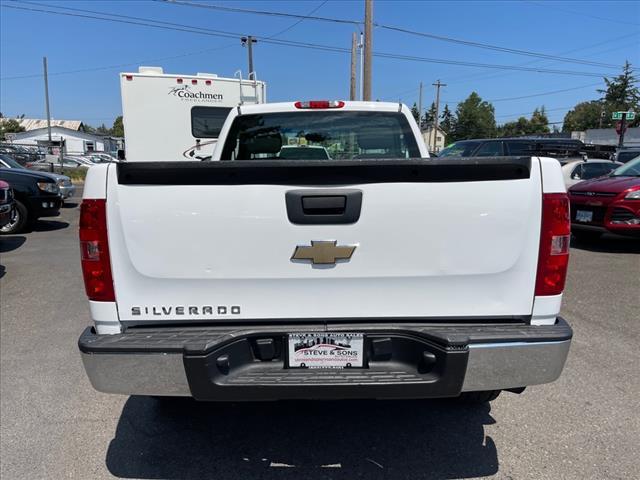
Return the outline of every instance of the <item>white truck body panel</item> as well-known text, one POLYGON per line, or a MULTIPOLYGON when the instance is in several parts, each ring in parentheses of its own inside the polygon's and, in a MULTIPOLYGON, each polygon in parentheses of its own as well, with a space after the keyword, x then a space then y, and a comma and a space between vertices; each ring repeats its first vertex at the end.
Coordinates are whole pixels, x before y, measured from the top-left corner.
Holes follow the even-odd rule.
POLYGON ((81 223, 83 270, 90 298, 110 300, 89 302, 95 329, 87 328, 78 340, 84 366, 94 387, 103 392, 145 395, 189 395, 199 400, 227 401, 320 398, 433 398, 480 392, 475 401, 492 400, 501 388, 519 392, 523 387, 551 382, 559 377, 568 354, 572 330, 558 315, 563 294, 535 287, 540 253, 549 260, 542 240, 557 231, 553 241, 568 248, 568 212, 564 206, 549 213, 549 200, 562 200, 565 189, 558 161, 550 158, 464 159, 427 159, 428 151, 406 105, 374 102, 347 102, 339 107, 355 114, 297 117, 292 103, 233 108, 220 132, 220 142, 230 139, 228 148, 216 148, 211 162, 120 163, 91 167, 85 185, 86 212, 81 223), (292 363, 291 358, 315 347, 343 351, 361 360, 328 370, 321 364, 292 363), (297 248, 322 241, 356 249, 338 261, 296 256, 297 248), (278 157, 292 134, 327 149, 324 159, 278 157), (90 296, 107 270, 115 288, 103 297, 90 296), (379 120, 386 117, 404 126, 398 130, 379 120), (552 226, 566 216, 566 230, 552 230, 552 226), (343 210, 335 215, 335 198, 344 198, 343 210), (355 197, 358 216, 346 215, 355 197), (360 115, 368 111, 394 114, 360 115), (295 343, 308 336, 312 343, 295 343), (406 146, 411 134, 417 143, 406 146), (267 118, 261 114, 287 113, 267 118))
POLYGON ((263 81, 241 80, 237 78, 225 78, 210 74, 184 75, 162 73, 162 69, 141 66, 140 72, 122 72, 120 76, 126 157, 127 161, 162 161, 195 160, 197 156, 210 156, 213 150, 216 138, 194 136, 194 129, 192 123, 192 107, 221 107, 232 108, 242 104, 264 103, 266 99, 266 85, 263 81), (194 153, 193 158, 188 154, 194 153))

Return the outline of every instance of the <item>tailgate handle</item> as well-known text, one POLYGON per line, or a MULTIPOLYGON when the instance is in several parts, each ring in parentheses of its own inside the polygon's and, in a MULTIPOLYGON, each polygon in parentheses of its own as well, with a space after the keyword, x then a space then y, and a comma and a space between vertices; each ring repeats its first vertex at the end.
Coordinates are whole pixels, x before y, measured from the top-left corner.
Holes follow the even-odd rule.
POLYGON ((362 197, 362 191, 353 189, 305 189, 303 190, 294 190, 286 192, 285 199, 288 217, 291 223, 298 224, 351 224, 357 222, 360 216, 362 197))
POLYGON ((340 215, 344 214, 346 203, 346 196, 302 196, 302 207, 305 215, 340 215))

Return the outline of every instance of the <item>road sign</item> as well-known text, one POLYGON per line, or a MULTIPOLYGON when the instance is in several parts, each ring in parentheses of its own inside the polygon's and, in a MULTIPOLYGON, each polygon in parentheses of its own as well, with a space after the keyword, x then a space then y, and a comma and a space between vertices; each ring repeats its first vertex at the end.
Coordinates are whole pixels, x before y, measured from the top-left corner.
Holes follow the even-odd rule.
POLYGON ((623 114, 627 113, 626 114, 626 120, 634 120, 635 118, 635 112, 629 111, 625 112, 623 111, 619 111, 617 112, 613 112, 612 115, 612 119, 615 120, 622 120, 623 114))

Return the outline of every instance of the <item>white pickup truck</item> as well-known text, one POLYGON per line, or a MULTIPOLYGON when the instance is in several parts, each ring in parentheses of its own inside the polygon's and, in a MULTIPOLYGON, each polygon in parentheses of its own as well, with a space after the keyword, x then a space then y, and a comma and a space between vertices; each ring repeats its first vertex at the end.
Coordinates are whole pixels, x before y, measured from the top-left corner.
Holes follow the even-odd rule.
POLYGON ((569 349, 573 331, 559 314, 567 267, 570 228, 567 197, 559 163, 552 158, 524 157, 430 159, 415 121, 405 105, 373 102, 312 101, 235 107, 224 122, 212 161, 126 162, 91 167, 86 180, 80 222, 82 267, 94 325, 81 333, 79 347, 87 374, 96 390, 113 393, 164 396, 191 396, 199 400, 236 400, 460 397, 479 402, 493 400, 502 389, 519 393, 527 386, 548 383, 560 377, 569 349))

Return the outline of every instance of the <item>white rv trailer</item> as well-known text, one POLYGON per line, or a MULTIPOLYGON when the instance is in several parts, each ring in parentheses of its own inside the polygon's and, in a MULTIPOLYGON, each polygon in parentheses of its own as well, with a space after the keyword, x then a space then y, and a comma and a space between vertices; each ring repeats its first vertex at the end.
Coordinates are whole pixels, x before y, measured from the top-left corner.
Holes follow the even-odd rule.
POLYGON ((121 73, 120 77, 125 138, 125 154, 128 161, 166 161, 195 160, 211 156, 221 127, 230 109, 243 104, 265 103, 266 99, 266 87, 265 82, 238 78, 224 78, 208 73, 198 73, 194 75, 166 74, 161 67, 140 67, 137 73, 121 73))

